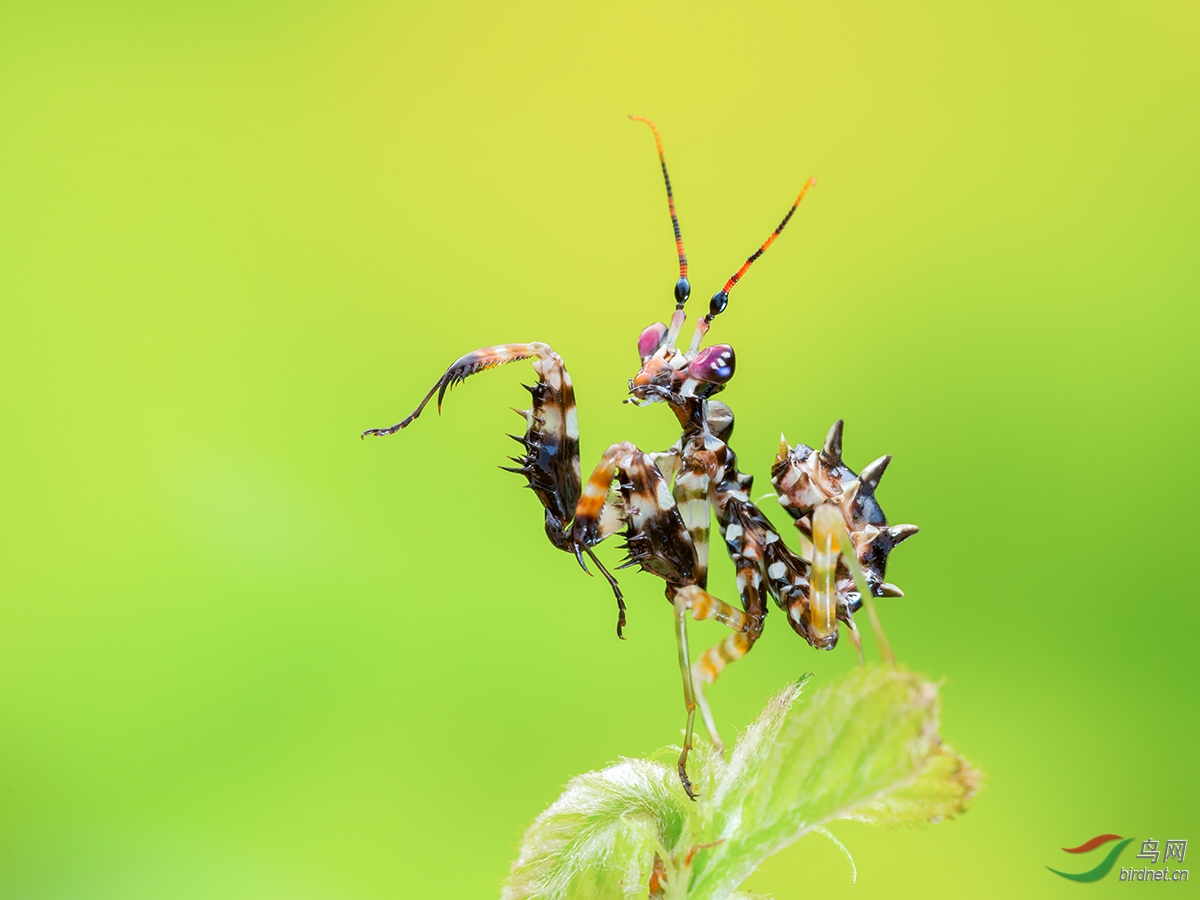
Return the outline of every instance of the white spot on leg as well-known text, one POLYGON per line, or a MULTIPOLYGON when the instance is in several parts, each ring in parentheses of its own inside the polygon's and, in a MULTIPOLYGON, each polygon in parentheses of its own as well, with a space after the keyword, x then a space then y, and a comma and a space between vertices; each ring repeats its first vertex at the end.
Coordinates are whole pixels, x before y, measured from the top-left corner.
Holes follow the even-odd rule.
POLYGON ((559 434, 562 429, 562 417, 561 412, 557 405, 553 404, 548 404, 542 408, 543 425, 541 427, 544 432, 551 434, 559 434))
POLYGON ((674 499, 671 493, 670 489, 665 480, 659 480, 657 486, 657 499, 659 507, 665 510, 674 505, 674 499))
POLYGON ((689 499, 680 504, 680 511, 685 523, 690 531, 702 530, 707 534, 710 517, 708 503, 706 497, 696 499, 689 499))

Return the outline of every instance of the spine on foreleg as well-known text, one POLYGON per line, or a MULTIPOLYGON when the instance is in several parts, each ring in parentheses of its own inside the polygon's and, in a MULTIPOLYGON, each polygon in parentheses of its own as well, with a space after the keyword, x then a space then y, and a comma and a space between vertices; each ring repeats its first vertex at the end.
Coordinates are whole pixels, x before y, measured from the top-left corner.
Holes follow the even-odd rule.
POLYGON ((526 450, 522 456, 512 458, 518 467, 506 469, 523 475, 546 508, 546 533, 559 549, 570 550, 572 546, 565 533, 580 497, 579 430, 572 383, 561 358, 548 345, 534 342, 528 346, 536 353, 532 366, 539 377, 537 383, 525 386, 530 393, 532 402, 528 410, 516 410, 527 420, 524 436, 510 435, 526 450))

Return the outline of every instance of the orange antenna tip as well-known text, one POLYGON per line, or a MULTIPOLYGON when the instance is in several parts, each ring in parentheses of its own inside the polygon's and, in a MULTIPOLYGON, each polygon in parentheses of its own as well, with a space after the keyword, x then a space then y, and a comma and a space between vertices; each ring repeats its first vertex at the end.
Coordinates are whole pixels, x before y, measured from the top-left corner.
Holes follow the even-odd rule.
POLYGON ((816 184, 816 177, 811 177, 805 183, 795 201, 778 226, 766 240, 727 281, 722 290, 717 292, 710 302, 710 310, 705 318, 710 322, 727 307, 729 293, 755 261, 764 253, 779 236, 795 212, 810 187, 816 184))
POLYGON ((679 266, 679 277, 674 290, 677 310, 683 308, 690 294, 690 284, 687 278, 688 264, 684 248, 670 180, 665 161, 661 139, 657 128, 653 122, 644 116, 630 115, 631 120, 644 122, 652 129, 668 198, 668 207, 673 229, 679 266))

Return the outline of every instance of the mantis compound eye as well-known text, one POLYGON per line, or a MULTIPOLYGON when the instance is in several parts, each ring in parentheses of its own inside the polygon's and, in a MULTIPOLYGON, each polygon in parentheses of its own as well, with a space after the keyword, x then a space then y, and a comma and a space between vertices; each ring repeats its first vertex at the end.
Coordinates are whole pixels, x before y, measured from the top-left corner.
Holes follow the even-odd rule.
POLYGON ((726 344, 719 344, 707 348, 701 351, 688 367, 688 375, 700 381, 712 384, 724 385, 732 376, 735 369, 735 356, 733 348, 726 344))
POLYGON ((643 329, 638 339, 638 349, 641 360, 644 362, 657 351, 667 330, 667 326, 659 321, 643 329))

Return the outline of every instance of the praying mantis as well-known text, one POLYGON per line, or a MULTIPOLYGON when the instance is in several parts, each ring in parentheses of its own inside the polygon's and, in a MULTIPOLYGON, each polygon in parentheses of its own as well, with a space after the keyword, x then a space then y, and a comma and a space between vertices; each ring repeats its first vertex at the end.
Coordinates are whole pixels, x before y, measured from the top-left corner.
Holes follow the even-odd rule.
POLYGON ((712 297, 685 347, 680 340, 691 290, 681 230, 659 132, 650 120, 632 116, 652 129, 666 188, 679 265, 670 323, 651 323, 638 336, 639 369, 629 381, 629 402, 642 406, 665 403, 682 429, 678 441, 668 449, 649 453, 626 441, 607 448, 585 482, 581 474, 578 418, 572 383, 562 358, 548 343, 536 342, 493 345, 469 352, 451 364, 412 413, 391 427, 367 429, 361 435, 388 436, 411 426, 436 394, 438 411, 449 389, 476 373, 520 360, 530 360, 538 381, 530 386, 531 408, 518 411, 525 421, 524 434, 510 435, 523 449, 509 470, 522 476, 543 506, 545 535, 556 548, 574 555, 585 572, 588 558, 609 582, 618 604, 617 635, 623 637, 627 609, 618 581, 595 554, 595 546, 620 531, 628 557, 620 568, 637 567, 661 579, 672 608, 687 718, 677 771, 690 798, 697 798, 686 769, 698 708, 715 745, 722 745, 704 690, 729 664, 746 655, 761 635, 770 596, 792 629, 816 649, 834 649, 843 623, 862 657, 862 643, 852 615, 866 605, 883 657, 892 657, 869 597, 903 597, 902 590, 884 579, 891 549, 919 531, 914 524, 889 525, 875 493, 892 457, 883 455, 855 474, 842 458, 843 421, 834 422, 820 448, 781 441, 770 478, 774 491, 801 534, 801 552, 791 549, 751 498, 753 476, 741 471, 730 443, 735 419, 729 406, 714 398, 733 378, 737 357, 729 344, 702 345, 716 318, 727 310, 731 291, 783 231, 815 180, 808 180, 776 229, 712 297), (708 590, 710 526, 714 516, 735 572, 740 609, 708 590), (688 620, 715 619, 732 632, 693 661, 687 631, 688 620))

